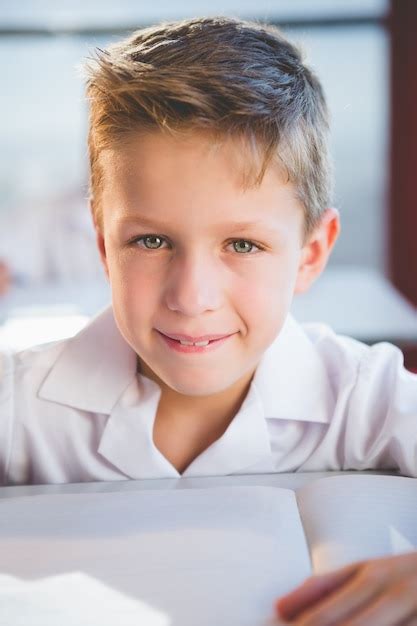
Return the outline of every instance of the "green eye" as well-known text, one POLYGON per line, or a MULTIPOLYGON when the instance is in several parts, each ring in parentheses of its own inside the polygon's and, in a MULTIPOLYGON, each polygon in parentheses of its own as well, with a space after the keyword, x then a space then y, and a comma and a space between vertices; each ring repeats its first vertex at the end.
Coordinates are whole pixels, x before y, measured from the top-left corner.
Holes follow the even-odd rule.
POLYGON ((148 235, 138 239, 137 241, 142 240, 147 243, 147 241, 151 243, 150 247, 147 249, 159 249, 158 242, 160 242, 164 239, 160 237, 155 235, 148 235))
POLYGON ((233 242, 234 247, 237 252, 248 252, 247 247, 242 249, 240 246, 242 244, 249 246, 250 250, 249 251, 250 252, 255 244, 249 241, 243 240, 237 240, 233 242))
MULTIPOLYGON (((135 246, 144 248, 147 250, 160 250, 163 242, 167 242, 165 238, 157 235, 152 234, 150 235, 146 235, 135 238, 131 243, 135 246)), ((249 240, 239 240, 231 240, 229 243, 233 244, 234 250, 242 256, 242 255, 246 254, 248 257, 255 247, 259 252, 264 249, 262 247, 249 240)))

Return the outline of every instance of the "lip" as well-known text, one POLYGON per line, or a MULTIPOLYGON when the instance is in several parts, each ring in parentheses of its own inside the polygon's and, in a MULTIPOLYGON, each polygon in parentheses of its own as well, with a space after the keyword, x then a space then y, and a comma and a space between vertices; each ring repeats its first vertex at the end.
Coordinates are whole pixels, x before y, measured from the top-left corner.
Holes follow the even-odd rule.
POLYGON ((158 333, 161 337, 164 342, 169 348, 181 353, 190 354, 201 354, 211 352, 219 347, 230 339, 233 335, 229 335, 223 336, 217 340, 213 340, 206 346, 192 346, 183 345, 177 340, 171 338, 158 331, 158 333))
POLYGON ((176 340, 188 341, 193 343, 205 341, 213 341, 231 336, 231 334, 218 334, 206 335, 195 337, 189 336, 184 334, 166 333, 162 333, 162 331, 158 331, 166 337, 176 340))

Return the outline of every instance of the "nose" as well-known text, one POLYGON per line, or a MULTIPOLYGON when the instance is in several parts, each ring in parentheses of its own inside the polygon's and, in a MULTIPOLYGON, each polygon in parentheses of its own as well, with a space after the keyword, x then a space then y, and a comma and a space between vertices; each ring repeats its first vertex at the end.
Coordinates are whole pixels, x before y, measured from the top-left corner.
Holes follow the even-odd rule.
POLYGON ((209 310, 216 310, 222 307, 224 287, 218 262, 214 259, 205 254, 191 254, 174 260, 166 279, 165 301, 167 306, 170 310, 179 312, 186 316, 195 317, 209 310))

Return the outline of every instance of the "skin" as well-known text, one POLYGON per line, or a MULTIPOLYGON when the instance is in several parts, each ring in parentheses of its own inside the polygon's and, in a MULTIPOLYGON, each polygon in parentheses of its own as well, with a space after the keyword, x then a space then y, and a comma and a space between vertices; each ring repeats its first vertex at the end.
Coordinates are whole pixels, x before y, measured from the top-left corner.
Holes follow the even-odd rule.
POLYGON ((8 267, 4 261, 0 260, 0 295, 4 294, 9 290, 11 281, 9 268, 8 267))
POLYGON ((320 576, 312 576, 290 593, 280 598, 276 604, 276 613, 284 622, 299 626, 417 626, 417 551, 405 554, 357 562, 320 576))
MULTIPOLYGON (((112 288, 112 298, 116 322, 121 333, 137 354, 142 374, 157 382, 162 391, 153 431, 154 443, 180 472, 199 454, 225 431, 242 403, 262 354, 280 332, 295 294, 306 291, 323 270, 340 231, 339 215, 335 209, 327 208, 319 225, 305 242, 302 237, 303 211, 293 188, 276 168, 270 167, 259 187, 242 188, 242 168, 245 156, 242 145, 231 139, 219 144, 202 134, 192 133, 180 139, 154 132, 135 138, 121 151, 103 153, 104 185, 102 199, 102 225, 96 222, 97 244, 105 271, 112 288), (167 348, 155 329, 169 333, 182 332, 195 336, 212 333, 236 333, 219 350, 203 355, 182 355, 167 348), (234 221, 250 221, 258 223, 246 231, 225 224, 234 221), (140 216, 162 223, 143 227, 134 220, 140 216), (145 242, 138 238, 152 235, 163 238, 145 242)), ((417 626, 417 551, 407 554, 359 562, 321 576, 313 576, 276 603, 277 616, 299 626, 417 626)))
POLYGON ((247 155, 236 140, 215 141, 207 135, 192 133, 179 138, 156 132, 131 138, 122 151, 102 153, 104 180, 102 196, 102 228, 96 223, 98 249, 111 286, 115 319, 121 333, 137 354, 142 374, 157 382, 162 391, 153 431, 154 444, 181 473, 195 457, 224 433, 243 401, 258 363, 265 351, 281 330, 294 294, 306 290, 323 270, 340 228, 338 211, 328 208, 320 225, 307 243, 302 241, 304 213, 293 187, 275 167, 270 167, 259 187, 242 188, 242 171, 247 155), (180 332, 194 336, 214 333, 235 334, 218 350, 202 355, 183 355, 168 348, 156 329, 169 334, 180 332), (247 231, 227 225, 227 222, 256 222, 247 231), (147 235, 158 236, 155 250, 142 238, 147 235), (137 221, 138 216, 152 220, 152 225, 142 227, 137 221))

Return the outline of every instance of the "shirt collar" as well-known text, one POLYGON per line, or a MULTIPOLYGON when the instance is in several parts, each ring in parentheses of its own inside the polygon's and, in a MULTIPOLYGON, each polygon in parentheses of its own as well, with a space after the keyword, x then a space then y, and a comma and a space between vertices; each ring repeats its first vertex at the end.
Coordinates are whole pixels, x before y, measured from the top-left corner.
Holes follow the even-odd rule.
MULTIPOLYGON (((114 319, 112 308, 108 307, 97 315, 80 333, 68 340, 38 392, 40 398, 91 412, 109 414, 96 451, 129 477, 134 479, 167 477, 180 478, 179 472, 159 451, 153 443, 153 427, 161 392, 159 384, 136 372, 136 354, 122 337, 114 319)), ((222 436, 193 460, 183 473, 183 477, 247 473, 260 462, 264 472, 273 471, 271 447, 267 419, 300 420, 325 423, 329 421, 331 394, 325 369, 311 342, 297 323, 289 315, 280 333, 264 354, 253 377, 248 393, 238 412, 222 436)))
POLYGON ((79 333, 67 340, 64 347, 38 391, 38 397, 82 410, 98 413, 110 414, 120 395, 136 375, 136 354, 122 336, 114 319, 112 307, 108 306, 94 317, 90 321, 79 333))
MULTIPOLYGON (((110 414, 124 391, 137 377, 137 363, 136 354, 118 330, 114 317, 112 307, 108 306, 100 312, 76 335, 69 339, 38 391, 38 397, 83 410, 97 413, 110 414)), ((280 333, 265 352, 256 370, 249 393, 255 388, 266 418, 307 421, 325 423, 329 422, 334 401, 325 366, 314 345, 298 322, 289 314, 280 333)), ((154 392, 160 387, 153 383, 154 392)), ((138 374, 140 378, 150 380, 138 374)))
MULTIPOLYGON (((153 428, 161 391, 159 386, 153 381, 144 376, 139 376, 137 381, 132 382, 125 391, 109 417, 99 443, 98 452, 132 479, 169 477, 180 478, 180 473, 157 448, 153 441, 153 428)), ((185 477, 215 475, 225 475, 244 471, 260 462, 264 464, 265 471, 272 471, 270 439, 261 404, 254 388, 247 395, 238 412, 222 436, 194 459, 181 475, 185 477)))
POLYGON ((265 417, 292 420, 325 423, 329 423, 335 401, 325 365, 315 346, 302 327, 289 313, 284 325, 276 338, 265 352, 256 370, 252 383, 257 389, 263 404, 265 417))

